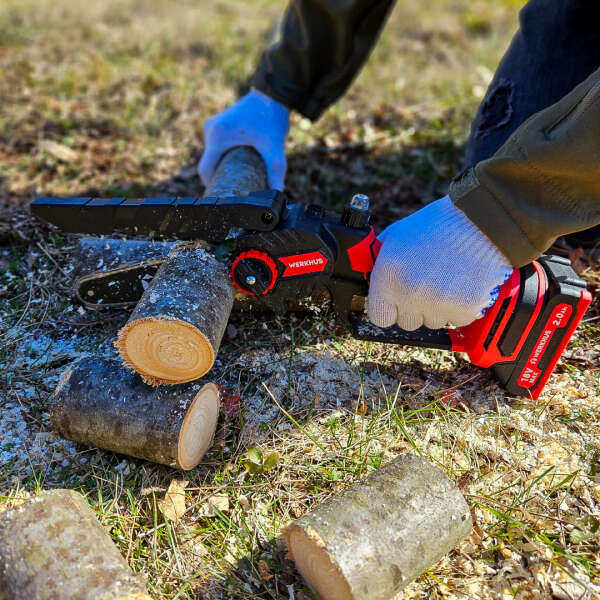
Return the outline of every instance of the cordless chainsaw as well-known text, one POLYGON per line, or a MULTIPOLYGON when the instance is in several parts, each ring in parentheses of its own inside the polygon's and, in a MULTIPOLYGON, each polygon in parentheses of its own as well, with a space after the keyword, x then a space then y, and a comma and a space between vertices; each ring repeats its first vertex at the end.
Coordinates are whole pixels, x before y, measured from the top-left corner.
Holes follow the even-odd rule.
MULTIPOLYGON (((269 310, 282 313, 299 300, 326 294, 354 337, 363 340, 443 349, 466 352, 474 365, 492 369, 500 383, 510 394, 527 396, 537 399, 590 303, 591 295, 566 258, 544 255, 538 260, 514 272, 501 288, 497 301, 481 318, 466 327, 434 330, 423 328, 410 332, 395 326, 383 329, 369 323, 362 312, 355 312, 368 293, 368 282, 380 245, 371 226, 368 197, 355 195, 340 215, 327 212, 316 204, 286 203, 280 191, 268 190, 239 197, 166 197, 137 199, 115 198, 39 198, 30 205, 33 214, 67 232, 101 235, 122 234, 160 239, 203 240, 218 245, 216 255, 229 262, 232 282, 240 293, 269 310)), ((104 270, 83 281, 83 295, 109 306, 138 301, 144 291, 143 283, 158 269, 159 259, 137 268, 104 270)))

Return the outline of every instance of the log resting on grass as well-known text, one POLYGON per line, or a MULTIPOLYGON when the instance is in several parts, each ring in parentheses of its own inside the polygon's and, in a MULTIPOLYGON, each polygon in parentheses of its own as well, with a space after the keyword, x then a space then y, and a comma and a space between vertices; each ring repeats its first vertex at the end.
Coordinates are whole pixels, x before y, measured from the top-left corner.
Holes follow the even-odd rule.
POLYGON ((19 506, 0 514, 0 600, 151 600, 140 577, 134 574, 81 495, 71 490, 55 490, 43 492, 19 506))
POLYGON ((468 505, 458 489, 441 470, 416 456, 402 455, 293 523, 282 532, 292 559, 308 585, 324 600, 390 600, 404 587, 433 565, 469 534, 472 524, 468 505))
POLYGON ((123 366, 120 360, 86 357, 77 362, 63 374, 51 402, 50 415, 54 428, 64 437, 70 440, 186 470, 194 468, 212 444, 219 414, 219 393, 215 384, 198 382, 184 385, 154 388, 144 384, 140 377, 123 366))
MULTIPOLYGON (((144 293, 126 325, 120 330, 116 345, 126 364, 141 375, 149 385, 184 383, 200 378, 212 368, 233 306, 234 292, 227 268, 204 250, 194 245, 176 248, 171 252, 144 293)), ((207 191, 207 196, 225 196, 238 195, 260 190, 266 187, 265 167, 262 159, 252 148, 242 147, 229 151, 221 162, 207 191)))

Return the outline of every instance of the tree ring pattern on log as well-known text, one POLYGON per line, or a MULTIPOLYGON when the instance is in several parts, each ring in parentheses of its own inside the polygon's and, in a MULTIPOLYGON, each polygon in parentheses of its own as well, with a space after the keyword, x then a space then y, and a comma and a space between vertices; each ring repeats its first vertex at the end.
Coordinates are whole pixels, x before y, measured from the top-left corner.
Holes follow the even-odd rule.
POLYGON ((292 524, 286 531, 286 543, 298 570, 307 584, 322 598, 327 599, 334 598, 338 600, 354 600, 351 590, 339 566, 327 551, 324 543, 316 531, 308 526, 305 530, 292 524))
POLYGON ((146 383, 153 385, 164 383, 185 383, 199 379, 211 369, 215 359, 215 351, 206 336, 192 324, 182 320, 166 316, 138 318, 122 328, 115 344, 119 350, 126 365, 140 374, 146 383))
POLYGON ((194 468, 212 445, 219 415, 219 390, 215 384, 209 383, 204 386, 192 402, 183 420, 178 446, 178 462, 182 469, 187 470, 194 468), (199 435, 199 431, 212 431, 213 435, 209 437, 204 436, 203 442, 198 444, 198 440, 203 438, 199 435))

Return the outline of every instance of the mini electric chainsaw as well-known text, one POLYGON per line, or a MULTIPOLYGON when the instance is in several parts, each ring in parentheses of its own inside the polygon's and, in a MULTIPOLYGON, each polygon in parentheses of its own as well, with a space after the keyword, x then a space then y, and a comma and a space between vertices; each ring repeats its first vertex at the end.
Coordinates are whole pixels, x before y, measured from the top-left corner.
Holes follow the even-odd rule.
MULTIPOLYGON (((115 198, 39 198, 30 205, 33 214, 67 232, 101 235, 122 234, 158 239, 203 240, 218 245, 215 255, 229 262, 232 282, 240 293, 267 309, 281 314, 299 300, 326 295, 354 337, 364 340, 445 349, 467 353, 474 365, 492 369, 500 383, 510 394, 528 396, 537 399, 590 303, 591 295, 565 258, 545 255, 536 261, 515 271, 501 288, 497 301, 480 319, 465 327, 450 329, 405 331, 396 326, 383 329, 369 323, 362 312, 355 311, 368 294, 368 282, 380 245, 371 226, 368 197, 357 194, 346 206, 342 214, 329 213, 316 204, 286 203, 281 192, 269 190, 240 197, 166 197, 137 199, 115 198)), ((104 306, 121 306, 139 300, 144 290, 144 284, 158 269, 160 259, 126 269, 106 269, 82 280, 79 297, 93 297, 104 306)))

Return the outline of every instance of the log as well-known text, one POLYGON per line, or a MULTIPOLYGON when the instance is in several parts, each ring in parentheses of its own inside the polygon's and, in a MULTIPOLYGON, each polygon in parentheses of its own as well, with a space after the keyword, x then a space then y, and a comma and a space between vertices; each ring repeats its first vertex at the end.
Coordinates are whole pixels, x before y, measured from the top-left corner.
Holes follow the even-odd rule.
MULTIPOLYGON (((234 292, 227 268, 204 250, 193 245, 175 248, 161 266, 124 327, 120 331, 115 344, 126 364, 142 376, 149 385, 185 383, 200 378, 212 368, 233 306, 234 292)), ((266 188, 266 173, 263 159, 250 147, 234 148, 224 156, 207 191, 208 196, 238 195, 266 188)))
POLYGON ((41 493, 23 504, 0 515, 0 600, 126 600, 151 600, 141 578, 132 571, 81 495, 71 490, 55 490, 41 493))
POLYGON ((125 326, 120 330, 115 344, 127 366, 140 374, 146 383, 153 386, 161 384, 177 384, 197 380, 212 368, 232 309, 234 294, 228 271, 225 265, 219 262, 202 247, 176 248, 160 267, 156 275, 141 298, 125 326))
POLYGON ((123 366, 120 360, 85 356, 64 372, 52 398, 49 411, 53 426, 62 437, 87 445, 93 446, 185 470, 195 468, 212 444, 219 413, 219 393, 215 384, 197 382, 185 385, 154 388, 146 385, 139 376, 123 366))
POLYGON ((370 475, 362 481, 327 501, 286 528, 282 533, 290 555, 307 584, 324 600, 390 600, 404 587, 434 564, 470 533, 472 525, 469 507, 457 487, 436 467, 416 456, 402 455, 370 475))
POLYGON ((143 240, 128 240, 116 238, 105 238, 85 237, 80 239, 73 255, 72 294, 87 308, 95 310, 108 306, 112 308, 120 308, 136 304, 145 289, 168 254, 175 247, 175 242, 143 240), (97 293, 94 283, 103 278, 102 294, 97 293), (126 277, 129 273, 133 277, 126 277))

